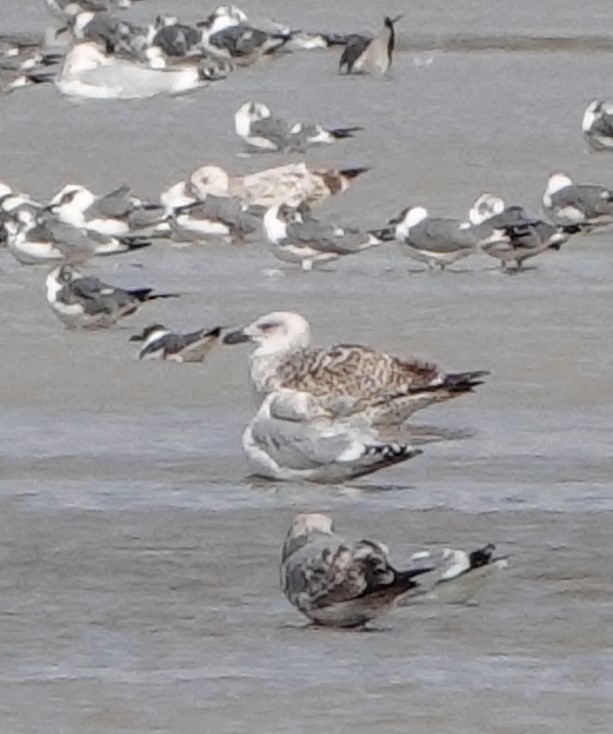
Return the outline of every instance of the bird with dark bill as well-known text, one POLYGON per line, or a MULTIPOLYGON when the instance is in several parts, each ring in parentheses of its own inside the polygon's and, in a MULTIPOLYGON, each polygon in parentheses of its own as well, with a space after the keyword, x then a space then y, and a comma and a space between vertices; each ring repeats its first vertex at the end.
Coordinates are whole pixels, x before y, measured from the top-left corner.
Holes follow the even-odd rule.
POLYGON ((400 15, 393 18, 385 17, 383 28, 376 36, 372 37, 357 34, 353 34, 348 37, 339 62, 339 72, 350 74, 385 74, 391 66, 395 44, 395 23, 404 16, 400 15))
POLYGON ((197 331, 184 334, 174 332, 161 324, 157 323, 144 328, 142 332, 131 336, 129 341, 142 343, 138 359, 158 359, 183 363, 201 363, 211 350, 219 341, 222 327, 216 327, 212 329, 204 328, 197 331))
POLYGON ((312 347, 309 322, 299 314, 292 312, 273 312, 260 317, 241 329, 226 333, 223 340, 224 344, 254 343, 255 348, 250 358, 251 382, 257 396, 262 400, 267 394, 280 389, 291 389, 310 393, 319 399, 324 406, 337 403, 341 398, 353 403, 353 413, 362 416, 373 425, 400 425, 417 410, 472 392, 489 373, 483 370, 453 373, 445 373, 436 364, 413 358, 402 358, 358 344, 340 344, 326 348, 312 347))
POLYGON ((46 280, 47 300, 52 311, 64 324, 67 329, 100 329, 112 327, 117 321, 136 312, 142 304, 159 299, 174 298, 179 294, 167 293, 155 293, 152 288, 124 289, 107 284, 93 276, 83 276, 73 265, 65 264, 57 267, 49 273, 46 280))

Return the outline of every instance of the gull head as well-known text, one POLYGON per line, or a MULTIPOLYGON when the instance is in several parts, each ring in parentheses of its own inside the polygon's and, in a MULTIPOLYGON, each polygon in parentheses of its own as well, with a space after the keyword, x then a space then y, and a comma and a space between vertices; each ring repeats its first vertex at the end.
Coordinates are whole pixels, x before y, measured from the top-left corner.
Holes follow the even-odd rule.
POLYGON ((225 336, 223 342, 227 344, 237 344, 247 342, 252 342, 258 345, 258 353, 265 354, 292 352, 308 348, 310 341, 310 327, 305 318, 294 312, 273 312, 260 317, 250 324, 238 330, 230 332, 225 336))
POLYGON ((9 196, 13 193, 11 187, 6 184, 2 182, 0 182, 0 199, 3 199, 9 196))
POLYGON ((68 210, 83 214, 94 202, 96 197, 93 193, 83 186, 75 184, 67 184, 59 193, 54 196, 49 205, 51 211, 56 213, 68 210))
POLYGON ((102 65, 105 65, 108 61, 103 49, 98 43, 90 42, 76 44, 66 55, 62 72, 62 77, 75 77, 85 71, 89 71, 97 68, 102 65))
POLYGON ((502 213, 505 208, 505 203, 503 199, 488 193, 484 193, 475 201, 469 212, 469 220, 471 224, 476 226, 493 217, 502 213))
POLYGON ((206 28, 209 36, 210 36, 227 29, 247 22, 247 15, 235 5, 227 5, 225 6, 218 6, 207 18, 201 25, 206 28))
POLYGON ((272 114, 270 109, 266 104, 249 101, 241 105, 235 114, 235 127, 237 135, 243 137, 247 137, 250 132, 250 126, 253 122, 269 118, 272 114))
POLYGON ((428 217, 428 211, 423 207, 407 207, 400 212, 398 216, 390 220, 389 223, 395 225, 395 236, 397 240, 404 241, 408 235, 411 228, 417 225, 423 221, 428 217))
POLYGON ((132 335, 129 339, 130 342, 145 342, 150 339, 170 333, 170 331, 162 324, 157 323, 146 327, 140 333, 132 335))
POLYGON ((320 535, 329 536, 333 535, 333 522, 331 518, 325 514, 315 513, 298 514, 294 519, 289 529, 283 544, 281 559, 283 563, 297 551, 303 547, 309 542, 313 535, 320 535))
POLYGON ((559 172, 551 175, 548 181, 545 194, 550 196, 572 185, 572 180, 567 174, 559 172))
POLYGON ((66 285, 70 284, 74 280, 80 277, 80 273, 72 266, 68 264, 63 264, 51 270, 46 279, 47 297, 50 301, 55 300, 57 295, 62 289, 66 285))
POLYGON ((226 171, 220 167, 211 165, 207 165, 199 168, 191 174, 189 181, 195 193, 198 197, 205 198, 207 194, 222 196, 228 196, 230 185, 230 178, 226 171))
POLYGON ((263 218, 263 225, 266 236, 270 243, 277 244, 287 238, 287 225, 298 220, 300 218, 295 209, 287 204, 282 203, 271 206, 266 211, 263 218))

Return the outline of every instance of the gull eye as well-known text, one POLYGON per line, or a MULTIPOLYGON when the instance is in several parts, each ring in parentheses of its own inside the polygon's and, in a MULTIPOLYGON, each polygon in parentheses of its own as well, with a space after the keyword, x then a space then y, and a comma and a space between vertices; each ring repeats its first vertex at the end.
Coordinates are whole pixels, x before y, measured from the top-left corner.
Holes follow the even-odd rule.
POLYGON ((265 322, 261 324, 258 327, 260 331, 269 331, 277 327, 277 324, 274 322, 265 322))

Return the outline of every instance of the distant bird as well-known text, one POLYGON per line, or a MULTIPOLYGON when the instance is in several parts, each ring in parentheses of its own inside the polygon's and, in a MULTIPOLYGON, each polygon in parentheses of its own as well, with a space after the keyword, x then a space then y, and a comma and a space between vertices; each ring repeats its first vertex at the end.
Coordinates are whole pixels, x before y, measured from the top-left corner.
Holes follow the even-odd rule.
POLYGON ((92 276, 84 276, 73 266, 67 264, 59 266, 50 272, 46 280, 48 304, 55 315, 69 329, 81 328, 86 329, 110 328, 119 320, 136 312, 142 303, 160 299, 179 297, 178 294, 156 293, 150 288, 124 289, 107 284, 92 276))
POLYGON ((613 150, 613 101, 596 100, 595 98, 587 107, 584 113, 582 124, 582 130, 585 138, 589 146, 596 151, 602 151, 613 150))
POLYGON ((246 102, 235 112, 235 129, 237 134, 245 143, 248 149, 264 152, 274 152, 303 151, 312 146, 333 143, 341 139, 352 137, 354 133, 364 128, 358 127, 352 127, 327 129, 318 124, 306 124, 298 122, 289 122, 272 116, 270 108, 266 104, 255 102, 246 102))
POLYGON ((190 187, 194 195, 198 198, 208 194, 219 196, 234 196, 251 205, 260 205, 267 208, 278 204, 285 203, 295 206, 305 203, 310 206, 318 203, 330 196, 343 192, 348 189, 353 180, 370 169, 364 167, 340 169, 311 168, 304 161, 264 170, 243 176, 232 177, 221 167, 208 165, 201 167, 192 173, 189 180, 190 187))
POLYGON ((139 2, 139 0, 45 0, 47 6, 52 13, 61 18, 73 16, 81 12, 104 12, 116 9, 125 9, 129 7, 134 3, 139 2))
POLYGON ((439 268, 443 270, 449 265, 474 253, 482 246, 500 238, 497 232, 484 232, 469 223, 449 218, 430 218, 427 210, 422 207, 408 207, 388 223, 395 224, 395 237, 403 245, 402 252, 415 260, 426 263, 430 269, 439 268))
POLYGON ((585 229, 595 226, 601 226, 613 223, 613 190, 604 186, 589 184, 574 184, 568 175, 561 173, 555 173, 549 179, 543 198, 543 210, 553 224, 565 227, 570 226, 585 229))
POLYGON ((373 38, 366 36, 355 34, 349 36, 339 62, 339 72, 370 74, 385 74, 391 65, 395 43, 395 33, 394 24, 404 16, 400 15, 394 18, 386 17, 384 21, 384 26, 380 33, 373 38))
POLYGON ((175 333, 161 324, 154 324, 145 328, 140 334, 136 334, 130 337, 130 342, 142 342, 142 347, 139 353, 139 359, 159 359, 181 363, 191 363, 202 362, 207 355, 218 342, 221 334, 221 327, 216 327, 212 329, 201 329, 197 331, 185 334, 175 333))
POLYGON ((202 30, 202 44, 205 50, 215 56, 232 59, 239 63, 250 63, 262 56, 274 53, 282 48, 292 38, 293 34, 292 30, 279 28, 271 33, 258 29, 249 24, 247 16, 243 11, 233 5, 217 7, 206 20, 197 24, 202 30))
POLYGON ((258 318, 250 324, 240 329, 226 333, 223 340, 225 344, 253 343, 256 347, 250 357, 250 374, 255 393, 260 399, 279 389, 291 389, 311 393, 327 407, 341 399, 348 401, 355 415, 361 415, 374 425, 399 425, 417 410, 472 392, 489 373, 483 370, 457 373, 444 373, 437 365, 414 358, 400 358, 365 346, 353 344, 341 344, 326 348, 311 347, 310 325, 305 318, 295 312, 272 312, 258 318))
POLYGON ((407 445, 381 440, 365 420, 343 416, 323 407, 315 397, 305 392, 283 390, 268 394, 256 415, 249 423, 243 434, 242 444, 250 466, 258 475, 277 480, 299 480, 323 483, 339 483, 363 476, 408 460, 423 452, 407 445))
POLYGON ((493 557, 494 546, 489 544, 470 553, 461 550, 445 549, 435 564, 424 565, 435 559, 429 552, 415 554, 404 570, 397 570, 390 562, 388 547, 379 541, 368 539, 346 539, 336 534, 330 516, 312 513, 295 516, 283 544, 281 556, 281 588, 288 601, 307 618, 317 625, 344 628, 360 627, 390 611, 400 602, 432 592, 437 596, 458 583, 466 589, 467 582, 473 582, 473 587, 484 581, 483 569, 503 564, 493 557))
POLYGON ((297 208, 284 204, 278 204, 267 210, 263 218, 264 230, 273 254, 282 261, 300 265, 304 271, 310 271, 316 266, 337 260, 341 257, 358 253, 383 242, 372 232, 361 232, 356 229, 349 229, 323 224, 309 214, 304 216, 302 207, 297 208))

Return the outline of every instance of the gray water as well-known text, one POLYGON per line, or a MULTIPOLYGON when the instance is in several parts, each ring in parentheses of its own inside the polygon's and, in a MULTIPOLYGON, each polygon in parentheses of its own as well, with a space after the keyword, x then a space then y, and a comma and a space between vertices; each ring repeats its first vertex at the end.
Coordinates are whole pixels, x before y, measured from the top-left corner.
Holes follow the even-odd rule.
MULTIPOLYGON (((66 333, 45 305, 44 269, 20 267, 6 252, 0 259, 2 442, 0 446, 0 728, 10 734, 274 733, 378 734, 412 731, 432 734, 609 733, 613 716, 613 607, 611 599, 611 358, 612 234, 578 238, 518 276, 504 276, 484 256, 441 276, 421 273, 392 246, 338 263, 331 271, 271 278, 264 271, 278 265, 261 240, 243 247, 215 245, 178 249, 162 244, 133 256, 95 262, 94 272, 117 283, 182 291, 182 299, 154 304, 109 333, 66 333), (490 369, 493 375, 476 394, 417 415, 414 423, 467 436, 429 445, 419 459, 342 488, 271 484, 249 477, 240 449, 240 433, 252 414, 244 347, 219 348, 203 366, 138 362, 128 336, 157 319, 179 329, 242 323, 273 309, 295 309, 310 319, 317 343, 364 342, 399 354, 428 356, 450 369, 490 369), (278 552, 292 515, 306 509, 331 512, 340 530, 386 540, 399 564, 424 543, 467 545, 492 541, 512 556, 510 568, 494 578, 477 608, 422 604, 400 609, 374 633, 343 633, 308 629, 278 591, 278 552)), ((376 227, 407 204, 426 204, 434 214, 461 216, 485 189, 536 211, 549 173, 564 169, 578 180, 612 183, 611 158, 587 154, 579 132, 583 108, 592 97, 611 94, 612 54, 601 49, 613 16, 606 3, 417 0, 385 7, 385 13, 407 12, 391 81, 337 77, 337 51, 299 53, 244 70, 215 87, 181 99, 75 103, 44 85, 2 99, 0 179, 43 198, 67 182, 80 182, 100 193, 126 181, 142 196, 153 196, 200 164, 216 162, 237 173, 281 163, 284 157, 238 158, 231 114, 247 98, 261 99, 286 116, 367 128, 355 140, 312 152, 309 162, 373 167, 351 190, 320 208, 322 218, 376 227), (480 37, 499 50, 479 51, 480 37)), ((303 29, 366 30, 379 24, 383 9, 365 1, 290 5, 281 1, 243 4, 253 17, 278 18, 303 29)), ((41 2, 0 0, 5 30, 38 30, 47 18, 41 2)), ((195 0, 148 0, 130 14, 141 19, 167 8, 190 21, 207 11, 195 0)))

